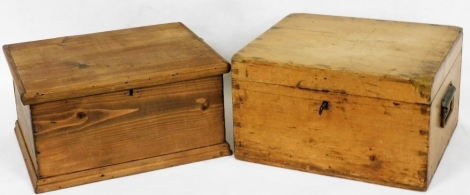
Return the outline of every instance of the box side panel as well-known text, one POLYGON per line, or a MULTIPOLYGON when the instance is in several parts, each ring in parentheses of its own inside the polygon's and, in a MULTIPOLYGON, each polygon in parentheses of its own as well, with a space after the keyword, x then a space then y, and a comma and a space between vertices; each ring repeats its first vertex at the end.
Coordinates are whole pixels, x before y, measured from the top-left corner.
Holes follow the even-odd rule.
POLYGON ((246 81, 238 79, 234 74, 233 89, 235 155, 238 159, 304 171, 341 177, 381 184, 418 190, 426 190, 426 175, 428 144, 429 118, 429 106, 342 94, 335 94, 299 88, 246 81), (329 101, 328 108, 319 116, 319 108, 323 101, 329 101))
POLYGON ((460 97, 460 82, 461 74, 462 52, 457 57, 449 73, 445 79, 442 83, 442 85, 437 93, 435 100, 432 102, 431 109, 430 131, 429 136, 429 147, 428 178, 428 183, 430 182, 436 170, 446 148, 455 129, 458 122, 459 109, 460 97), (441 109, 441 102, 443 97, 447 90, 447 86, 451 83, 457 88, 455 92, 454 97, 453 109, 449 119, 445 127, 443 129, 440 125, 441 109))
POLYGON ((15 132, 19 146, 20 146, 21 151, 28 173, 29 176, 34 189, 36 190, 38 178, 36 172, 36 168, 34 167, 32 158, 31 158, 28 150, 27 147, 23 133, 21 128, 18 123, 15 123, 15 132))
POLYGON ((18 125, 21 127, 15 129, 19 129, 22 133, 25 144, 35 170, 37 171, 38 169, 36 157, 36 148, 33 135, 34 131, 32 124, 30 106, 28 105, 24 105, 21 101, 19 91, 17 86, 15 82, 14 84, 15 98, 17 113, 18 121, 18 125))
POLYGON ((222 75, 202 79, 186 81, 145 88, 135 89, 42 104, 34 105, 33 114, 33 121, 36 131, 35 136, 37 143, 39 170, 41 178, 142 159, 223 143, 224 139, 224 127, 222 89, 222 75))

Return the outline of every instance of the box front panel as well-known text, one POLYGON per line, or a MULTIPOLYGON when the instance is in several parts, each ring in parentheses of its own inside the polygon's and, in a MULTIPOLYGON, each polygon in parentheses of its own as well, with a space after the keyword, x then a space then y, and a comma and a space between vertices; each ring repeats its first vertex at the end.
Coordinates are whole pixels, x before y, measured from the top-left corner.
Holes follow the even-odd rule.
POLYGON ((39 173, 41 178, 127 162, 223 143, 225 136, 224 132, 222 75, 212 77, 169 84, 152 87, 136 89, 41 104, 31 106, 38 155, 39 173))
POLYGON ((336 176, 399 187, 422 190, 426 188, 426 171, 428 147, 429 117, 429 106, 342 94, 328 93, 300 88, 246 81, 246 75, 234 70, 233 91, 235 154, 236 158, 249 161, 304 171, 336 176), (324 100, 328 102, 328 108, 319 115, 319 109, 324 100))

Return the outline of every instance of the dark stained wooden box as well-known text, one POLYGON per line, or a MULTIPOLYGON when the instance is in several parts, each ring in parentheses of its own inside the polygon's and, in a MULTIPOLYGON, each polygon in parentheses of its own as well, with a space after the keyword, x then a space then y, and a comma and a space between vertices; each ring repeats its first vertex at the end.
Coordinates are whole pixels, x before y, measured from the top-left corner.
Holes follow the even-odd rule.
POLYGON ((7 45, 3 49, 14 79, 15 94, 18 118, 15 129, 34 189, 37 193, 183 164, 232 154, 225 140, 224 112, 222 75, 230 70, 230 65, 199 38, 181 23, 166 24, 76 36, 7 45))
POLYGON ((460 73, 461 67, 463 30, 458 27, 305 14, 291 14, 236 53, 232 59, 235 157, 242 160, 380 184, 416 190, 426 190, 457 124, 459 111, 460 73))

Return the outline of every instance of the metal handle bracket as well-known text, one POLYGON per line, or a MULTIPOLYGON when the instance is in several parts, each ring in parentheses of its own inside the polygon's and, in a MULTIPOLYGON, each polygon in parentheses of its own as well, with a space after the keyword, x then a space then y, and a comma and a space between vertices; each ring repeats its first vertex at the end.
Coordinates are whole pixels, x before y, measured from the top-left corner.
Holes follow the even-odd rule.
POLYGON ((451 83, 450 83, 444 96, 441 103, 441 119, 440 121, 441 127, 445 127, 446 124, 452 113, 454 105, 454 94, 456 90, 456 87, 451 83))

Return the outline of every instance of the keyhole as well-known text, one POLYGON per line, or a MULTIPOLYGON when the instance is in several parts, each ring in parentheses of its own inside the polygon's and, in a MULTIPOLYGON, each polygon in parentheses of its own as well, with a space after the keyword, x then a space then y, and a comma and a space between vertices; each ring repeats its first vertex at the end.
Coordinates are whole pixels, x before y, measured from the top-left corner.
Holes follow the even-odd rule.
POLYGON ((327 101, 323 101, 320 107, 319 112, 319 114, 321 117, 323 110, 328 110, 328 102, 327 101))
POLYGON ((133 96, 134 91, 132 90, 134 89, 130 89, 129 92, 129 96, 133 96))

